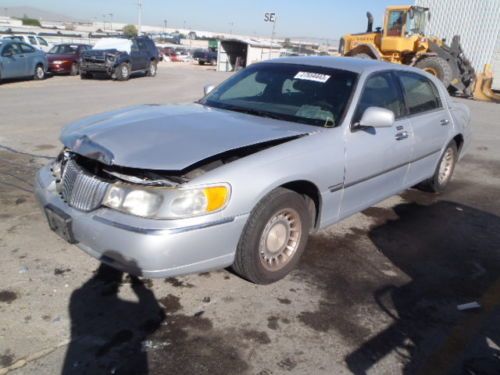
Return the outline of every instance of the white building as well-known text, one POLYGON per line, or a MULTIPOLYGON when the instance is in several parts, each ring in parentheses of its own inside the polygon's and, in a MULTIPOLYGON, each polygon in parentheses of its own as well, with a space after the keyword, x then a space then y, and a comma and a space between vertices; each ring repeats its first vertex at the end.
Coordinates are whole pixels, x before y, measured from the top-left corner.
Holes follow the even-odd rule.
POLYGON ((493 89, 500 90, 500 0, 415 0, 416 5, 430 8, 431 17, 428 23, 427 33, 445 39, 450 43, 454 35, 459 35, 465 55, 471 62, 477 73, 482 72, 485 64, 492 64, 494 77, 493 82, 493 89))
POLYGON ((247 66, 254 63, 273 58, 279 57, 281 52, 281 46, 278 44, 256 39, 233 38, 231 39, 223 39, 218 42, 218 56, 217 71, 233 71, 247 66))

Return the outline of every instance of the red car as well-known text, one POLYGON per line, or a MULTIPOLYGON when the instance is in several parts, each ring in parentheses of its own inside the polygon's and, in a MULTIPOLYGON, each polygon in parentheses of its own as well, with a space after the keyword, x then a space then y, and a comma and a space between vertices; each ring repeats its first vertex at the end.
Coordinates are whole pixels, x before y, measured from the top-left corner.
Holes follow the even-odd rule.
POLYGON ((80 53, 86 50, 90 50, 93 46, 84 44, 60 44, 53 47, 47 54, 49 66, 49 72, 56 74, 63 73, 68 73, 71 75, 79 75, 79 65, 80 53))

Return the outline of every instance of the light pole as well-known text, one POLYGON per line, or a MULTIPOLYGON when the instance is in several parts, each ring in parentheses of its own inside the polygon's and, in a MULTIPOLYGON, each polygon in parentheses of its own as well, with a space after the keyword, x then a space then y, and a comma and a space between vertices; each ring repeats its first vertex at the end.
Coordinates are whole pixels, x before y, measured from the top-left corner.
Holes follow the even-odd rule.
POLYGON ((142 34, 141 33, 142 14, 142 0, 138 0, 138 35, 142 34))
POLYGON ((233 32, 234 22, 230 22, 229 25, 230 25, 230 29, 229 33, 231 36, 233 32))
POLYGON ((107 30, 106 29, 106 22, 105 20, 106 14, 104 14, 102 15, 103 21, 103 31, 107 30))
POLYGON ((273 42, 275 35, 275 27, 277 20, 277 14, 274 12, 268 12, 270 13, 265 13, 265 14, 264 18, 265 22, 270 22, 273 24, 272 28, 271 39, 269 49, 269 59, 271 58, 271 54, 272 50, 273 42))
POLYGON ((110 30, 113 31, 113 27, 112 23, 113 17, 113 13, 110 13, 108 14, 110 18, 110 30))
POLYGON ((164 32, 166 35, 167 25, 167 21, 165 18, 164 23, 164 32))

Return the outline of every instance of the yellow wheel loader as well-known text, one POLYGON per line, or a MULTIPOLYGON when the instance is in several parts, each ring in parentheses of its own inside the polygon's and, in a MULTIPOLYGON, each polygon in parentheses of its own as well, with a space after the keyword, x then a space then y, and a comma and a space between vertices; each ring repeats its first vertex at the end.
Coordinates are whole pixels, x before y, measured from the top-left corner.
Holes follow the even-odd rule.
POLYGON ((425 26, 430 17, 429 7, 406 6, 391 6, 386 9, 383 29, 378 28, 373 32, 373 16, 367 12, 368 22, 367 32, 362 33, 345 35, 341 38, 338 52, 342 55, 360 58, 375 59, 418 67, 436 76, 441 80, 451 93, 469 97, 473 95, 476 76, 474 70, 462 50, 459 36, 454 36, 450 46, 445 44, 445 40, 436 37, 426 36, 425 31, 425 26))

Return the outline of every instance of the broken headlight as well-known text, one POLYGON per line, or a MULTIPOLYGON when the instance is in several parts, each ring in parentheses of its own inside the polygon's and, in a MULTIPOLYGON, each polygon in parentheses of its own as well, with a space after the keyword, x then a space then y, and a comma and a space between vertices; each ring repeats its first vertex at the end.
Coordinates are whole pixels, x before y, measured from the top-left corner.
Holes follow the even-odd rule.
POLYGON ((108 207, 137 216, 160 219, 175 219, 195 217, 219 211, 223 209, 228 203, 230 196, 230 187, 226 184, 192 188, 175 188, 143 187, 126 184, 114 184, 109 187, 102 204, 108 207))

